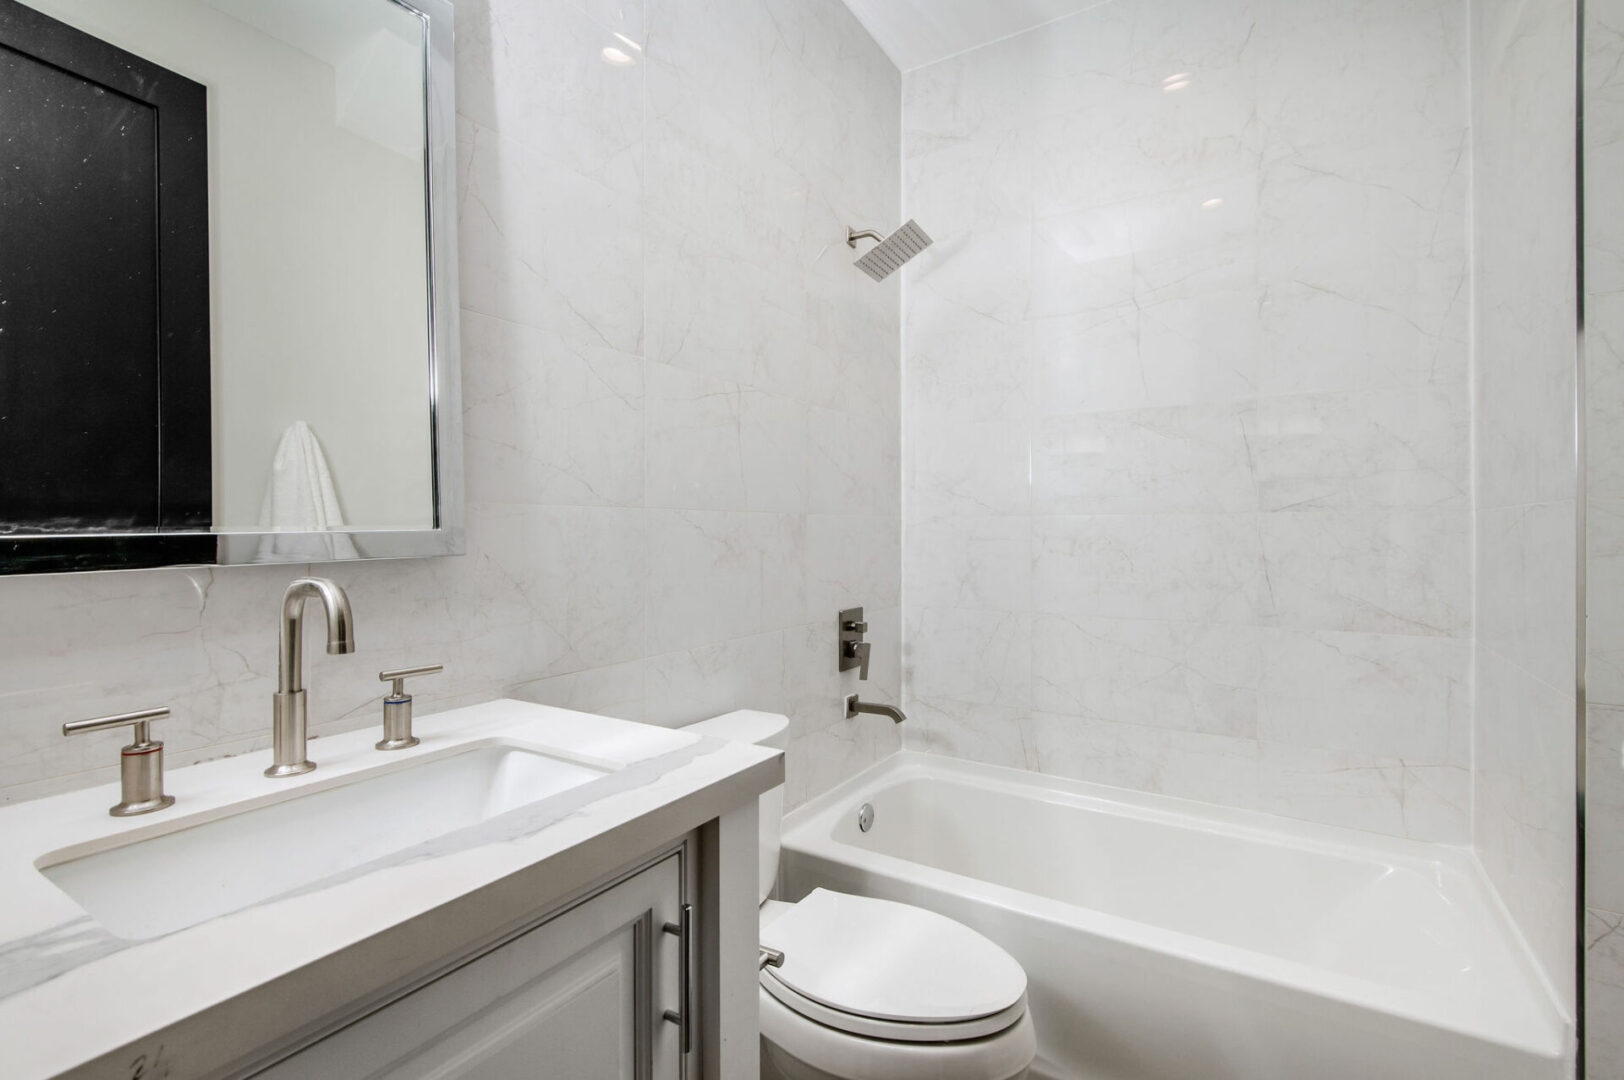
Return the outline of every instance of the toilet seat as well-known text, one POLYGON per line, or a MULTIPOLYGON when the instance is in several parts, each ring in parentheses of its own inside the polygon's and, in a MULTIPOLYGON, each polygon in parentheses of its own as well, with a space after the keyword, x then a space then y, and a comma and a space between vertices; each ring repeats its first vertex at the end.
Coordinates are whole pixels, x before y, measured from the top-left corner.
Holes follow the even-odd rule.
POLYGON ((1026 977, 1023 969, 1006 951, 970 928, 930 911, 895 902, 816 889, 803 900, 778 913, 762 927, 761 944, 785 954, 782 966, 764 968, 759 976, 762 989, 797 1014, 822 1025, 869 1038, 906 1042, 948 1042, 983 1038, 1011 1027, 1026 1013, 1026 977))
POLYGON ((928 1023, 881 1020, 832 1008, 800 995, 764 973, 760 979, 762 989, 799 1016, 840 1031, 875 1039, 899 1042, 954 1042, 983 1038, 1008 1029, 1025 1015, 1027 1007, 1025 995, 1008 1008, 985 1017, 960 1022, 928 1023))
POLYGON ((1026 1077, 1037 1052, 1032 1019, 1026 1013, 1004 1031, 980 1039, 935 1043, 872 1039, 823 1026, 792 1011, 764 990, 759 990, 763 1080, 829 1080, 842 1077, 851 1080, 1015 1080, 1026 1077))

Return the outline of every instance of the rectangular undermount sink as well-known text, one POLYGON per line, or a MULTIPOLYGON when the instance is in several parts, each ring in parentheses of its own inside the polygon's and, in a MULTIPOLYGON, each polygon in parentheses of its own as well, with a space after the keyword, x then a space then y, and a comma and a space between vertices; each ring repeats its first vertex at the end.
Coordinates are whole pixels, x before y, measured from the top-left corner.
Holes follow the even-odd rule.
POLYGON ((346 782, 87 856, 54 863, 51 855, 39 860, 40 871, 114 936, 135 940, 161 936, 296 890, 596 779, 606 772, 519 748, 487 745, 391 771, 359 775, 346 782))

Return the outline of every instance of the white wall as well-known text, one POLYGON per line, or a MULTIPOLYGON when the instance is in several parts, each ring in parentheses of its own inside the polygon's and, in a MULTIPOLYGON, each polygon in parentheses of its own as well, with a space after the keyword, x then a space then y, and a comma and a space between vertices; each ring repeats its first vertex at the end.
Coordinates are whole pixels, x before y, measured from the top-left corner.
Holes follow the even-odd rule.
MULTIPOLYGON (((347 587, 356 611, 358 653, 332 658, 311 643, 305 664, 314 730, 325 733, 378 723, 381 667, 443 661, 446 674, 417 681, 420 708, 434 709, 502 694, 672 724, 747 705, 791 714, 790 801, 800 801, 895 747, 897 735, 884 718, 844 719, 841 693, 858 685, 836 671, 835 612, 854 603, 868 605, 876 672, 863 691, 882 701, 899 697, 898 293, 851 268, 846 226, 896 222, 899 74, 837 0, 613 0, 458 0, 457 19, 463 350, 469 554, 459 558, 314 567, 347 587), (639 64, 612 68, 600 55, 621 34, 647 46, 639 64)), ((0 579, 0 800, 112 779, 117 738, 61 738, 61 720, 164 703, 171 765, 267 746, 280 593, 299 566, 0 579)))
POLYGON ((904 76, 905 210, 938 240, 910 274, 906 297, 906 632, 909 745, 977 759, 1419 838, 1464 842, 1470 838, 1471 542, 1466 11, 1460 0, 1385 0, 1348 6, 1275 0, 1113 2, 904 76))
MULTIPOLYGON (((30 5, 208 86, 215 529, 253 532, 279 436, 297 419, 311 423, 327 454, 347 523, 375 529, 429 527, 433 522, 422 153, 384 135, 399 128, 402 113, 421 128, 421 71, 375 71, 370 124, 356 123, 341 99, 335 60, 367 51, 368 38, 332 34, 331 48, 281 41, 201 0, 29 0, 30 5), (376 105, 379 93, 392 98, 390 109, 376 105)), ((362 21, 408 51, 407 35, 420 32, 418 21, 387 0, 363 0, 372 9, 362 21)), ((264 8, 262 2, 234 5, 248 15, 264 8)))
POLYGON ((1474 408, 1476 529, 1476 605, 1474 839, 1481 860, 1565 1003, 1573 1005, 1575 968, 1575 680, 1576 508, 1575 421, 1576 325, 1574 113, 1576 33, 1572 0, 1473 0, 1472 13, 1474 252, 1474 408))

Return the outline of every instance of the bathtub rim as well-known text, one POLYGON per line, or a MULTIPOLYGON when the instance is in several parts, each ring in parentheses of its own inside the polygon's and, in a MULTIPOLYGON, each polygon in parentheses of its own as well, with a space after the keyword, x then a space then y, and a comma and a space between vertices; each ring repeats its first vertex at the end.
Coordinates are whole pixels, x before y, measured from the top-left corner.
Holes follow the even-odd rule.
POLYGON ((1552 1061, 1567 1061, 1572 1055, 1574 1024, 1469 846, 1415 840, 1248 810, 904 749, 892 754, 789 812, 783 822, 783 850, 970 898, 1020 916, 1113 939, 1129 947, 1212 967, 1291 991, 1317 995, 1409 1023, 1422 1024, 1552 1061), (1516 972, 1539 1014, 1515 1032, 1468 1020, 1438 1007, 1439 995, 1416 992, 1184 932, 1162 927, 845 843, 835 838, 834 829, 862 793, 923 777, 956 781, 1053 804, 1084 807, 1111 814, 1347 857, 1349 849, 1427 873, 1441 869, 1473 898, 1507 947, 1516 972))

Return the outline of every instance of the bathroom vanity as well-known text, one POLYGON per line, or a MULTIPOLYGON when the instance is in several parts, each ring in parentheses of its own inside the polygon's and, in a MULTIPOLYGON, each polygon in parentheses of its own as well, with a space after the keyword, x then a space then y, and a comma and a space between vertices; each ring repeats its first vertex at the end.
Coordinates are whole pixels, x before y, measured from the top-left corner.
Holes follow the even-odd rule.
POLYGON ((783 780, 777 751, 517 701, 497 701, 418 719, 419 746, 383 755, 374 750, 375 731, 358 731, 312 742, 316 771, 274 782, 263 776, 264 752, 174 770, 167 779, 174 806, 136 818, 109 817, 113 786, 80 791, 0 809, 0 890, 7 912, 0 936, 0 1074, 10 1078, 461 1076, 504 1074, 503 1062, 546 1062, 546 1075, 640 1079, 753 1076, 757 1057, 756 964, 757 797, 783 780))

